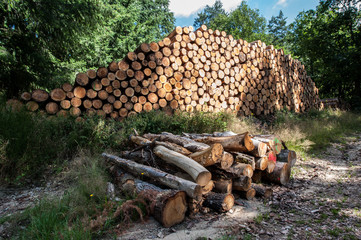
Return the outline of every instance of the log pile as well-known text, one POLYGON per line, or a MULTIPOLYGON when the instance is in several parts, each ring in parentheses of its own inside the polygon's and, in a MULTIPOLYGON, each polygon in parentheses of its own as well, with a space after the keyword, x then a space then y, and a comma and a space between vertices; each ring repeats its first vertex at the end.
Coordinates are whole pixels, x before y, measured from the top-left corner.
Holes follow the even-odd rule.
POLYGON ((159 42, 144 43, 134 50, 126 55, 123 60, 111 62, 108 67, 101 67, 96 70, 90 69, 84 73, 77 73, 74 84, 67 83, 49 92, 39 89, 35 90, 31 93, 25 92, 20 96, 29 111, 43 110, 50 114, 80 116, 81 114, 98 115, 115 119, 119 119, 145 111, 161 109, 170 112, 177 109, 190 112, 194 111, 215 112, 222 111, 235 112, 242 116, 253 115, 266 115, 284 108, 298 112, 304 112, 311 108, 319 108, 320 102, 317 89, 314 82, 307 74, 304 66, 299 61, 284 53, 283 49, 275 49, 272 45, 268 46, 259 40, 250 43, 241 39, 237 40, 223 31, 209 29, 204 25, 194 31, 192 27, 176 27, 169 35, 159 42))
POLYGON ((255 197, 270 198, 273 193, 271 186, 262 184, 263 183, 287 184, 290 178, 291 169, 296 160, 296 152, 287 149, 283 149, 280 141, 274 135, 264 135, 252 136, 247 133, 237 134, 231 132, 208 134, 189 134, 185 133, 181 136, 165 132, 160 134, 146 134, 142 136, 135 135, 130 137, 131 142, 135 145, 133 150, 120 152, 119 156, 103 153, 103 157, 112 165, 112 172, 117 184, 123 192, 140 192, 145 189, 151 189, 158 208, 156 219, 165 226, 169 227, 180 222, 184 219, 187 208, 189 214, 194 214, 208 208, 218 212, 226 212, 232 208, 237 197, 250 200, 255 197), (138 186, 142 186, 140 191, 138 186))

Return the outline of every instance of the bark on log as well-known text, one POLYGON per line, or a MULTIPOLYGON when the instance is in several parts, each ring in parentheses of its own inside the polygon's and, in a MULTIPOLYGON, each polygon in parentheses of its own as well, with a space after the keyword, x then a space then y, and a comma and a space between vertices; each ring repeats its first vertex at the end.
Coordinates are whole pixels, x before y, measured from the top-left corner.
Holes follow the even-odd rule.
POLYGON ((162 171, 158 169, 140 164, 133 161, 120 158, 116 156, 105 153, 101 155, 108 160, 118 165, 127 171, 137 176, 144 176, 149 178, 173 189, 181 190, 186 192, 189 197, 199 200, 201 199, 202 191, 201 186, 193 182, 183 179, 162 171))
POLYGON ((44 91, 46 90, 37 89, 32 92, 32 99, 37 102, 46 102, 44 101, 48 100, 49 96, 48 92, 44 91))
POLYGON ((252 138, 255 140, 263 142, 267 144, 275 154, 281 153, 280 152, 282 148, 282 144, 280 140, 276 136, 272 135, 256 135, 252 138))
POLYGON ((255 139, 251 139, 254 146, 255 146, 253 150, 248 153, 251 154, 253 156, 257 157, 261 157, 265 156, 265 155, 267 151, 267 144, 263 142, 259 141, 255 139))
POLYGON ((232 193, 232 180, 230 179, 220 179, 215 181, 214 182, 214 192, 223 193, 232 193))
POLYGON ((225 169, 224 170, 228 169, 232 166, 234 162, 234 158, 232 154, 227 152, 224 152, 224 153, 221 160, 220 165, 221 169, 225 169))
POLYGON ((252 156, 242 153, 234 153, 235 155, 236 162, 243 163, 245 163, 251 165, 252 169, 255 170, 255 158, 252 156))
POLYGON ((245 191, 239 191, 238 193, 242 199, 243 198, 248 200, 252 200, 255 197, 256 193, 255 189, 251 188, 249 190, 245 191))
POLYGON ((265 171, 263 172, 262 179, 263 181, 276 183, 282 185, 284 185, 288 183, 290 179, 290 170, 287 163, 281 162, 276 162, 273 172, 269 173, 265 171))
POLYGON ((256 193, 256 195, 254 196, 261 198, 267 199, 271 197, 273 194, 273 192, 272 188, 268 187, 263 186, 265 185, 259 184, 252 184, 252 188, 255 189, 256 193))
POLYGON ((206 186, 204 185, 208 184, 211 179, 211 173, 206 169, 202 166, 190 158, 187 157, 174 151, 168 149, 162 146, 156 146, 153 150, 154 153, 160 158, 169 163, 171 163, 182 169, 186 172, 193 178, 195 182, 201 186, 206 186))
POLYGON ((237 136, 221 137, 209 137, 201 139, 197 139, 197 141, 208 144, 213 144, 218 143, 222 144, 223 147, 225 151, 244 152, 248 152, 253 150, 254 146, 247 132, 246 133, 235 135, 237 136))
POLYGON ((297 159, 296 152, 291 150, 282 149, 280 153, 278 154, 277 155, 277 161, 281 162, 285 162, 288 163, 288 167, 291 168, 293 167, 296 162, 297 159))
POLYGON ((193 153, 188 156, 200 164, 205 167, 213 165, 221 161, 223 156, 223 148, 221 144, 215 144, 206 149, 203 151, 193 153))
POLYGON ((224 170, 232 174, 236 177, 238 177, 242 175, 251 178, 253 174, 253 171, 251 165, 243 163, 235 163, 229 168, 224 170))
POLYGON ((250 189, 251 188, 252 180, 250 177, 244 176, 240 176, 239 178, 235 179, 234 178, 232 184, 232 188, 233 190, 242 191, 246 191, 250 189))
POLYGON ((256 158, 255 167, 255 169, 261 170, 265 170, 268 166, 268 157, 259 157, 261 158, 256 158))
POLYGON ((234 205, 234 197, 232 194, 224 193, 209 193, 206 197, 203 203, 203 206, 208 207, 218 212, 225 212, 230 210, 234 205))

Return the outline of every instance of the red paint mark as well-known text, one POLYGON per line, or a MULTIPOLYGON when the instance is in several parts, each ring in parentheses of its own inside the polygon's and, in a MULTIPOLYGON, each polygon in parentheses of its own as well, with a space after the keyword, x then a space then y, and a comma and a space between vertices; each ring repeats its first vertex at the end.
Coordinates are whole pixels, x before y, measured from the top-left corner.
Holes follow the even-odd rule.
POLYGON ((269 151, 268 159, 269 161, 273 161, 276 162, 276 155, 271 151, 270 153, 269 151))

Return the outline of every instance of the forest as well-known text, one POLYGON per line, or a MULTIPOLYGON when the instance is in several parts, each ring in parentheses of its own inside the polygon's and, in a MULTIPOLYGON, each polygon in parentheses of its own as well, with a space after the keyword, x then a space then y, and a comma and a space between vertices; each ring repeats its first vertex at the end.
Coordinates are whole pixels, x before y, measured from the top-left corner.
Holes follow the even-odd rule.
MULTIPOLYGON (((7 98, 18 96, 21 91, 30 90, 39 87, 49 89, 56 87, 65 82, 72 82, 76 73, 94 67, 105 66, 113 60, 120 61, 128 51, 133 51, 140 43, 160 40, 175 28, 175 18, 169 7, 169 1, 165 0, 85 0, 23 1, 6 0, 1 3, 0 56, 0 84, 2 95, 7 98)), ((211 28, 226 32, 235 38, 250 41, 261 40, 278 48, 283 48, 285 52, 300 60, 306 67, 308 74, 315 82, 320 91, 321 98, 337 97, 351 104, 352 108, 359 108, 361 101, 361 80, 359 76, 359 70, 361 66, 361 19, 360 6, 357 0, 321 0, 315 9, 300 12, 294 21, 289 24, 282 11, 268 21, 261 14, 258 9, 252 9, 245 0, 235 9, 229 12, 225 11, 221 1, 216 1, 213 6, 208 5, 198 13, 193 25, 196 29, 204 24, 211 28)))

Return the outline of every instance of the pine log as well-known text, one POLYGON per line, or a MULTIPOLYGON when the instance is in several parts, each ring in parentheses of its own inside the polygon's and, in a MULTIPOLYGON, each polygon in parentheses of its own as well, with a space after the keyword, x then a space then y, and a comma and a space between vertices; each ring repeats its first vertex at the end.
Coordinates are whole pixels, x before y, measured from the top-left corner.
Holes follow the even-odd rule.
POLYGON ((224 170, 232 174, 236 177, 238 177, 242 175, 251 178, 253 174, 253 171, 251 165, 243 163, 235 163, 229 168, 224 170))
POLYGON ((32 99, 37 102, 46 102, 44 101, 48 100, 49 96, 48 92, 44 91, 46 90, 38 89, 37 89, 32 92, 32 99))
POLYGON ((256 195, 254 196, 261 198, 267 199, 271 197, 273 194, 273 192, 272 188, 268 187, 263 186, 265 185, 259 184, 252 184, 252 188, 255 189, 256 193, 256 195))
POLYGON ((232 180, 230 179, 219 179, 215 181, 214 182, 214 192, 223 193, 232 193, 232 180))
POLYGON ((27 92, 23 92, 21 95, 21 99, 25 101, 30 101, 31 99, 31 93, 27 92))
POLYGON ((234 205, 234 197, 232 194, 224 193, 214 193, 210 192, 206 197, 203 203, 203 206, 208 207, 218 212, 225 212, 230 210, 234 205))
POLYGON ((246 191, 250 189, 251 188, 252 180, 250 177, 244 176, 240 176, 239 178, 233 179, 232 184, 232 188, 233 190, 242 191, 246 191))
POLYGON ((26 103, 26 109, 29 111, 34 112, 38 110, 39 108, 39 104, 37 102, 33 101, 30 101, 26 103))
POLYGON ((264 156, 266 157, 262 157, 256 158, 255 163, 255 169, 261 170, 265 170, 268 166, 268 157, 264 156))
POLYGON ((248 132, 245 133, 236 135, 237 136, 221 137, 210 137, 199 139, 197 139, 197 141, 208 144, 221 143, 225 151, 246 152, 252 151, 254 148, 254 146, 248 134, 248 132))
POLYGON ((251 165, 253 171, 254 169, 255 171, 255 158, 252 156, 242 153, 234 153, 236 162, 243 163, 245 163, 251 165))
POLYGON ((118 165, 127 171, 137 176, 144 176, 149 178, 173 189, 181 190, 186 192, 189 197, 199 200, 201 199, 202 191, 201 186, 193 182, 183 179, 162 171, 158 169, 140 164, 133 161, 124 159, 110 154, 103 153, 102 156, 108 160, 118 165))
POLYGON ((281 142, 276 136, 272 135, 255 135, 253 138, 253 140, 255 140, 263 142, 267 144, 275 154, 279 154, 282 148, 282 144, 281 142))
POLYGON ((263 142, 259 141, 255 139, 251 139, 253 144, 256 147, 251 151, 248 153, 251 154, 253 156, 257 157, 261 157, 265 156, 265 155, 267 151, 267 144, 263 142))
POLYGON ((60 88, 57 88, 53 89, 50 93, 50 98, 55 101, 59 102, 63 100, 65 100, 66 96, 66 93, 63 91, 64 90, 60 88))
POLYGON ((273 151, 270 151, 268 154, 268 161, 267 170, 265 170, 269 173, 273 172, 274 169, 276 165, 276 156, 273 151))
POLYGON ((282 185, 284 185, 288 183, 290 179, 290 170, 287 163, 281 162, 276 162, 274 170, 270 173, 266 172, 268 171, 263 171, 262 180, 263 181, 276 183, 282 185))
POLYGON ((166 141, 175 143, 187 149, 192 152, 202 151, 209 148, 209 145, 202 143, 197 142, 193 140, 168 133, 164 133, 160 134, 145 134, 144 137, 153 140, 151 139, 156 139, 160 141, 166 141))
POLYGON ((193 153, 188 156, 200 164, 205 167, 213 165, 219 162, 221 162, 223 155, 223 148, 221 144, 217 144, 217 143, 202 151, 193 153))
POLYGON ((48 104, 47 102, 45 109, 46 107, 46 112, 49 114, 56 114, 59 110, 59 105, 57 103, 53 102, 49 102, 48 104))
POLYGON ((81 86, 85 86, 89 83, 89 79, 87 75, 88 74, 82 73, 78 73, 76 76, 76 80, 75 78, 76 83, 80 85, 81 86))
POLYGON ((241 196, 239 197, 249 200, 255 199, 254 198, 256 194, 256 193, 255 189, 251 188, 249 190, 245 191, 240 191, 237 193, 241 196))
POLYGON ((277 161, 281 162, 285 162, 288 163, 288 167, 291 168, 293 167, 297 159, 296 152, 291 150, 284 149, 283 148, 279 154, 277 154, 277 161))
POLYGON ((234 162, 234 158, 232 154, 227 152, 224 152, 224 153, 221 160, 220 165, 221 169, 225 169, 225 170, 230 168, 233 164, 234 162))
POLYGON ((187 204, 186 193, 183 191, 166 189, 162 189, 154 185, 144 181, 137 179, 135 179, 130 175, 116 169, 115 171, 113 170, 117 182, 123 190, 130 191, 134 190, 138 195, 143 197, 149 204, 150 211, 154 218, 158 221, 165 227, 170 227, 183 221, 185 217, 185 215, 187 208, 187 204))
POLYGON ((211 179, 211 173, 206 169, 202 166, 190 158, 187 157, 174 151, 168 149, 162 146, 156 146, 153 150, 154 153, 160 158, 169 163, 171 163, 182 169, 186 172, 192 177, 195 182, 201 186, 206 186, 204 185, 208 184, 211 179))

